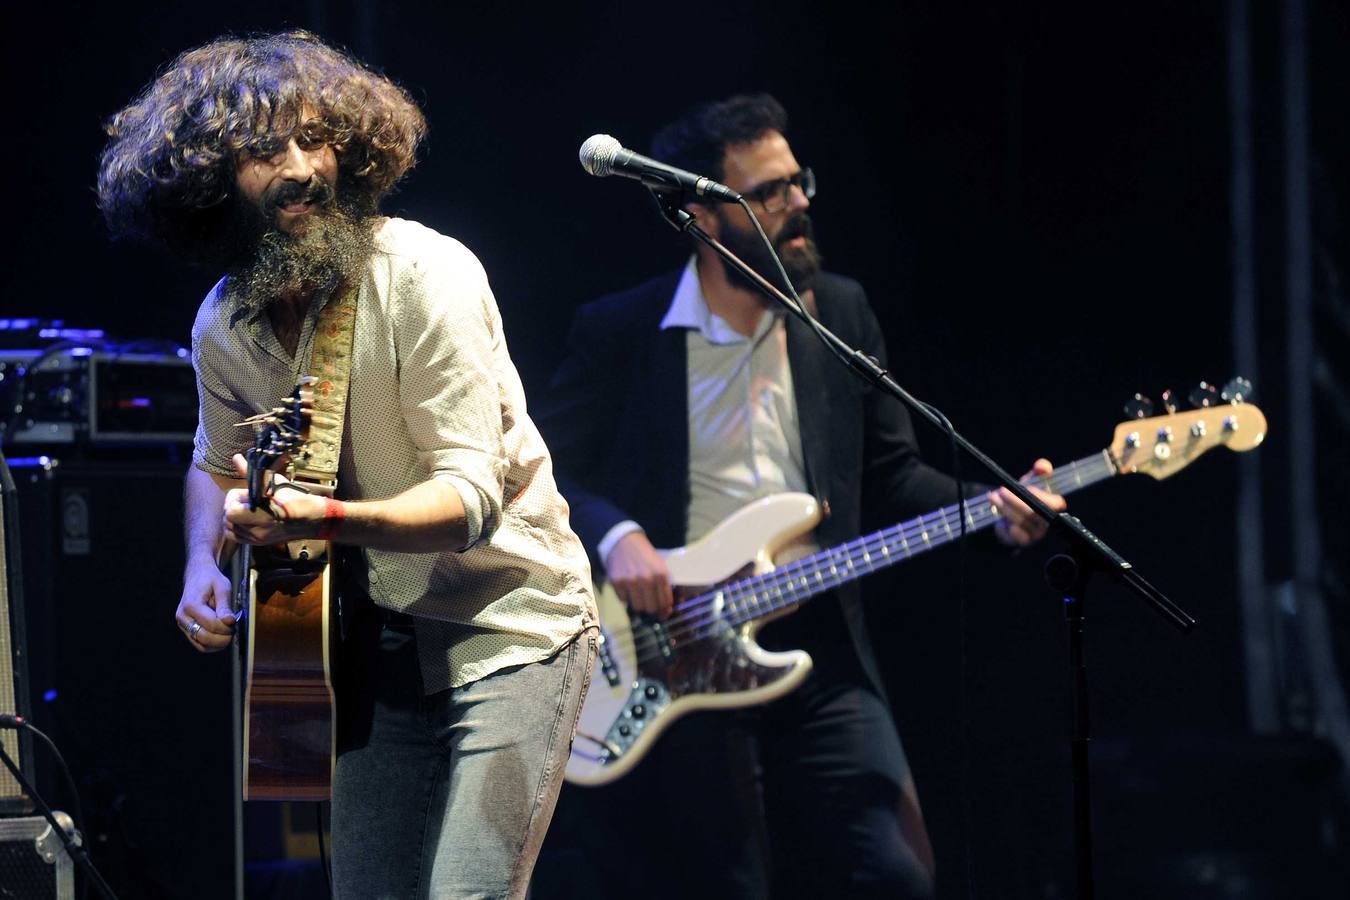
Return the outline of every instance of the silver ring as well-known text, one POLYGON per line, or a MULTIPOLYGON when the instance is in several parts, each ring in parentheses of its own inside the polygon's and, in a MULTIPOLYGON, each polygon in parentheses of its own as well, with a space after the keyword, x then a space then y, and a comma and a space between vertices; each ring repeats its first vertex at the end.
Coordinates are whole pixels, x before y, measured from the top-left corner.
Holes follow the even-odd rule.
POLYGON ((202 626, 200 622, 193 620, 188 627, 187 632, 190 639, 195 639, 198 632, 201 630, 202 626))

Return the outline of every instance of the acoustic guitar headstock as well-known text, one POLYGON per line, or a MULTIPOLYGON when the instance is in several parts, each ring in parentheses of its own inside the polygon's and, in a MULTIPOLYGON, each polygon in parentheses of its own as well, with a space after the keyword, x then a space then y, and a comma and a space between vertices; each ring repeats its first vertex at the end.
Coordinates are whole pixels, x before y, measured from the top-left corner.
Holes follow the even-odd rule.
POLYGON ((295 388, 280 404, 267 412, 252 417, 238 424, 254 426, 256 430, 253 446, 245 453, 248 464, 248 488, 251 508, 263 508, 266 503, 264 474, 279 469, 308 439, 310 422, 313 414, 313 394, 309 386, 316 380, 311 376, 305 376, 300 379, 295 388))

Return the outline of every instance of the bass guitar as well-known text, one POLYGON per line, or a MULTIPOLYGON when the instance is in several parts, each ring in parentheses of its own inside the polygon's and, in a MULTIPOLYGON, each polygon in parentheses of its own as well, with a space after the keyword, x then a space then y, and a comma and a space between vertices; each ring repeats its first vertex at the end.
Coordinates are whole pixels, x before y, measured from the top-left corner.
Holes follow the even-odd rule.
MULTIPOLYGON (((234 603, 237 641, 243 656, 243 796, 245 800, 327 800, 330 796, 335 757, 335 711, 331 664, 334 640, 331 606, 331 546, 327 541, 308 540, 273 546, 239 546, 234 603)), ((304 379, 283 405, 244 424, 259 426, 253 447, 247 452, 249 502, 253 509, 268 509, 269 472, 278 471, 306 442, 312 400, 304 379)))
MULTIPOLYGON (((822 514, 816 499, 800 492, 764 497, 734 513, 695 544, 663 552, 677 600, 667 620, 630 613, 609 585, 596 588, 601 622, 601 646, 564 777, 579 785, 606 785, 632 770, 669 725, 692 710, 740 708, 767 702, 794 690, 806 677, 813 663, 805 651, 769 652, 754 643, 755 632, 765 621, 789 613, 813 596, 943 545, 961 536, 961 506, 957 503, 825 550, 804 549, 822 514)), ((1143 473, 1163 480, 1212 448, 1222 446, 1241 453, 1261 444, 1268 425, 1255 405, 1234 403, 1120 423, 1108 448, 1026 482, 1050 492, 1067 494, 1118 474, 1143 473)), ((967 533, 996 524, 998 511, 978 497, 965 503, 967 533)))

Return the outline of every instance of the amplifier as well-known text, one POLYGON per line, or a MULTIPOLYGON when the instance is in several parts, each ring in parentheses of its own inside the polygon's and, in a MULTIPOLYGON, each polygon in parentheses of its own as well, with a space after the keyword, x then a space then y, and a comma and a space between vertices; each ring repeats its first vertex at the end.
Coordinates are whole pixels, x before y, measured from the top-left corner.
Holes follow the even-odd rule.
POLYGON ((0 408, 3 412, 3 441, 9 445, 122 445, 191 442, 198 418, 195 378, 186 350, 170 353, 111 352, 84 346, 69 346, 42 351, 0 350, 0 408))
MULTIPOLYGON (((23 541, 23 591, 31 720, 55 742, 77 780, 83 807, 82 831, 92 859, 119 897, 152 899, 233 900, 236 886, 234 818, 237 794, 233 703, 237 688, 230 653, 201 654, 192 649, 172 619, 183 588, 182 494, 185 465, 178 462, 105 462, 52 455, 35 460, 10 457, 23 541)), ((32 761, 35 787, 47 804, 70 811, 69 793, 52 756, 35 743, 32 761)), ((0 874, 0 898, 6 897, 4 876, 0 874)))

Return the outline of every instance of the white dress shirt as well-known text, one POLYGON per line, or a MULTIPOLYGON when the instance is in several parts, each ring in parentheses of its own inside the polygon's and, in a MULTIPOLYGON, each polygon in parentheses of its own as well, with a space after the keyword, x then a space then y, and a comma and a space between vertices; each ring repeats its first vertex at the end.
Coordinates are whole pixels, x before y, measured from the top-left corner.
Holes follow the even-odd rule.
MULTIPOLYGON (((807 489, 793 381, 788 359, 784 318, 780 310, 765 310, 752 336, 742 335, 710 310, 697 273, 696 258, 690 257, 660 328, 686 328, 690 487, 686 543, 697 540, 732 513, 756 499, 777 493, 807 489)), ((619 538, 641 527, 628 520, 611 528, 598 547, 600 559, 605 560, 619 538)))

